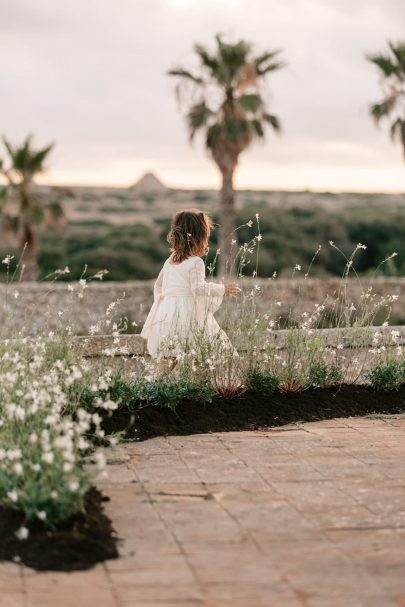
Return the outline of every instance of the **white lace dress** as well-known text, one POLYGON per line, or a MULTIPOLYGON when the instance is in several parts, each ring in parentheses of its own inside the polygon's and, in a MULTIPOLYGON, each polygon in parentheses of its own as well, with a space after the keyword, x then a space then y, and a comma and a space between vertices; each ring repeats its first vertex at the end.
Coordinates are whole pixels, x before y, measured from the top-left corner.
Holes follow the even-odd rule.
POLYGON ((154 358, 179 355, 187 347, 194 347, 196 339, 218 337, 225 343, 229 343, 226 335, 220 328, 213 315, 221 305, 225 289, 223 284, 207 282, 205 278, 205 266, 202 258, 192 256, 178 264, 172 264, 168 258, 165 263, 154 286, 154 302, 147 318, 141 334, 147 341, 148 352, 154 358))

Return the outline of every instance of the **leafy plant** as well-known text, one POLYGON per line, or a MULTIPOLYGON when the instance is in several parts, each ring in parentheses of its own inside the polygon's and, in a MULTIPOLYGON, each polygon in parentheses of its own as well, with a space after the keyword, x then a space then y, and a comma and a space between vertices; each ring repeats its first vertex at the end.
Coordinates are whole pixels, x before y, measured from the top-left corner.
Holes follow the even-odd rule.
POLYGON ((385 391, 399 389, 405 382, 405 362, 398 360, 390 360, 385 362, 381 362, 372 368, 368 375, 369 380, 372 388, 376 390, 383 390, 385 391))
POLYGON ((198 382, 191 379, 173 376, 169 378, 166 377, 152 380, 148 380, 142 377, 127 382, 121 378, 113 378, 108 389, 108 394, 114 401, 118 402, 120 407, 127 407, 131 410, 135 411, 147 405, 175 409, 178 404, 183 400, 188 400, 200 402, 211 402, 214 392, 209 382, 207 381, 198 382))
POLYGON ((207 402, 211 402, 214 393, 212 387, 208 382, 196 383, 188 379, 168 382, 167 379, 160 379, 154 382, 149 382, 146 391, 148 401, 151 405, 175 408, 180 401, 185 400, 193 400, 202 403, 207 402))
POLYGON ((322 361, 317 361, 311 365, 308 374, 308 382, 311 387, 322 388, 335 385, 343 381, 343 374, 340 368, 335 364, 328 364, 322 361))
POLYGON ((253 391, 266 395, 270 395, 276 392, 279 386, 279 378, 271 373, 257 366, 248 371, 248 388, 253 391))

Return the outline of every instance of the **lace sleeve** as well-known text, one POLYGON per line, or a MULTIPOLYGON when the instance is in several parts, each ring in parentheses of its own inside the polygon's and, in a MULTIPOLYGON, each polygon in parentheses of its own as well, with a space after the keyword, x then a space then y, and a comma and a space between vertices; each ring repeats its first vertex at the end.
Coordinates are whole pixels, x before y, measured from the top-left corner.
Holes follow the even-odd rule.
POLYGON ((216 300, 216 309, 218 308, 222 301, 225 291, 224 285, 219 283, 207 282, 205 276, 205 266, 203 260, 198 257, 196 261, 193 265, 190 275, 190 284, 191 290, 195 296, 205 296, 216 300))

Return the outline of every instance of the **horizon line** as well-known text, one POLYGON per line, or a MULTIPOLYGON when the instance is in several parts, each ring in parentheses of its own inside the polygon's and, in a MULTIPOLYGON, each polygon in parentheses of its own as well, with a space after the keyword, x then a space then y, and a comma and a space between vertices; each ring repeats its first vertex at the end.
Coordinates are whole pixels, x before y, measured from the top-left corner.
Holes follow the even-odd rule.
MULTIPOLYGON (((360 189, 317 188, 305 187, 299 188, 277 187, 265 187, 246 186, 234 188, 235 193, 240 192, 270 192, 293 193, 335 194, 363 194, 386 195, 393 195, 398 196, 405 195, 405 190, 396 189, 390 190, 360 189)), ((138 180, 127 185, 114 183, 80 182, 64 182, 42 181, 40 177, 38 181, 33 183, 33 187, 60 188, 67 188, 109 189, 126 190, 135 189, 138 180)), ((188 192, 201 191, 221 193, 221 187, 201 185, 196 184, 193 187, 174 184, 168 186, 164 181, 160 181, 164 188, 161 192, 178 190, 188 192)), ((8 187, 7 182, 0 177, 0 187, 8 187)), ((159 190, 147 192, 143 193, 159 193, 159 190)))
MULTIPOLYGON (((266 192, 299 193, 330 194, 362 194, 393 195, 400 196, 405 194, 405 190, 388 190, 356 189, 312 188, 304 187, 300 188, 274 187, 263 187, 246 186, 242 187, 235 187, 233 192, 266 192)), ((44 183, 33 183, 34 187, 65 188, 91 188, 110 189, 125 190, 136 189, 136 183, 125 185, 102 183, 50 183, 42 182, 44 183)), ((201 191, 221 193, 221 188, 213 186, 196 185, 192 187, 173 185, 170 186, 163 183, 164 190, 157 190, 145 191, 142 193, 163 193, 166 191, 201 191)))

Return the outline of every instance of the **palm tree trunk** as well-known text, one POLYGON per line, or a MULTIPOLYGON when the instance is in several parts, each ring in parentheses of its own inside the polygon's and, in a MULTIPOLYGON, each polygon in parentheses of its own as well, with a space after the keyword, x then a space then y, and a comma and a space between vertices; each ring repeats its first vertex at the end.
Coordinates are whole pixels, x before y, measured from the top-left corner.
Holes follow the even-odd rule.
POLYGON ((26 186, 22 185, 20 192, 21 199, 19 232, 18 236, 20 249, 20 254, 23 254, 22 263, 24 269, 21 276, 21 280, 28 281, 36 281, 38 277, 37 254, 38 245, 36 232, 31 225, 28 217, 31 202, 28 190, 26 186))
POLYGON ((230 164, 229 166, 221 167, 222 179, 221 201, 220 210, 220 221, 219 244, 220 251, 219 260, 219 274, 221 277, 231 274, 232 265, 231 252, 231 243, 236 228, 235 205, 235 198, 233 184, 234 166, 230 164))

